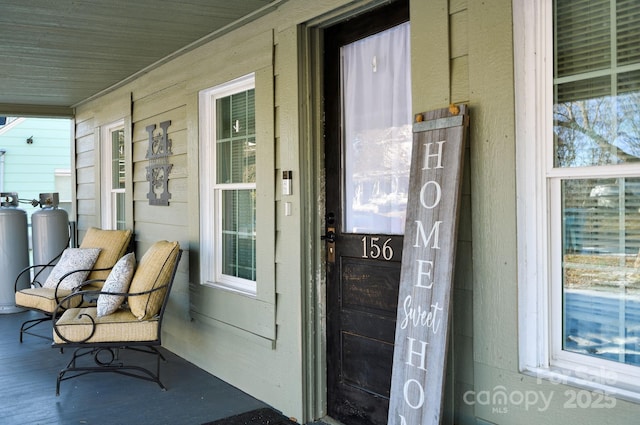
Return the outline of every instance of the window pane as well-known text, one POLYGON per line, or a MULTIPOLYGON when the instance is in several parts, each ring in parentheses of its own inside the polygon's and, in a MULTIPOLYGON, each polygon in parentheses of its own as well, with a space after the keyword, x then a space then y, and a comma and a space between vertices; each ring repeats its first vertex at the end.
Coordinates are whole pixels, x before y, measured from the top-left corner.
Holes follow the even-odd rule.
POLYGON ((124 140, 124 129, 118 129, 118 130, 111 132, 112 142, 112 189, 121 189, 125 188, 125 163, 124 140))
POLYGON ((246 102, 247 106, 246 117, 246 126, 248 135, 255 134, 255 90, 250 90, 246 92, 247 98, 246 102))
POLYGON ((255 280, 256 267, 255 250, 255 216, 256 212, 255 205, 255 189, 248 190, 223 190, 222 195, 222 270, 223 274, 250 280, 255 280))
POLYGON ((604 77, 560 85, 556 89, 556 101, 554 106, 555 166, 560 167, 568 167, 598 165, 617 163, 616 147, 610 143, 615 139, 613 124, 613 109, 610 84, 610 77, 604 77))
POLYGON ((217 100, 217 119, 224 121, 217 124, 219 129, 216 149, 217 184, 242 183, 255 183, 255 120, 254 89, 246 91, 217 100))
POLYGON ((342 99, 344 111, 343 140, 344 161, 343 174, 345 196, 344 203, 344 225, 342 231, 348 233, 403 234, 407 204, 412 143, 412 131, 410 53, 410 23, 405 23, 342 47, 342 99))
POLYGON ((637 0, 555 0, 554 122, 555 146, 554 163, 556 167, 573 167, 606 165, 636 162, 640 156, 640 140, 638 107, 640 51, 637 46, 640 35, 640 13, 637 0))
POLYGON ((624 363, 640 364, 640 178, 611 178, 607 179, 586 179, 566 180, 562 181, 563 263, 563 346, 565 350, 596 356, 624 363))
POLYGON ((231 137, 231 111, 230 107, 231 103, 231 97, 225 97, 216 100, 216 128, 217 130, 216 139, 220 140, 223 139, 227 139, 231 137))
POLYGON ((555 35, 556 50, 555 73, 557 77, 567 76, 590 71, 609 68, 611 63, 610 0, 556 0, 555 26, 556 30, 555 35))
POLYGON ((609 76, 563 84, 556 87, 556 102, 554 106, 555 166, 560 167, 591 166, 637 162, 640 156, 640 71, 617 74, 616 86, 612 89, 609 76), (617 92, 617 96, 607 94, 617 92))
POLYGON ((637 0, 617 0, 617 56, 618 64, 621 65, 640 62, 640 49, 638 49, 638 45, 640 38, 640 10, 637 0))
POLYGON ((126 229, 125 204, 125 192, 117 192, 113 194, 115 198, 113 202, 114 208, 115 225, 115 229, 122 230, 126 229))

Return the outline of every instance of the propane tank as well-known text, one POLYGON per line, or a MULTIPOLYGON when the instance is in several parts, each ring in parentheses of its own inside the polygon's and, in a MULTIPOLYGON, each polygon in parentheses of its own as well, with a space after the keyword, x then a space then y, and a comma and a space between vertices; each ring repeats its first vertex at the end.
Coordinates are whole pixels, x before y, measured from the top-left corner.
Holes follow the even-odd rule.
MULTIPOLYGON (((0 205, 0 268, 3 277, 0 283, 0 313, 12 313, 24 310, 15 306, 15 299, 14 284, 19 272, 29 266, 29 255, 27 221, 27 215, 25 211, 18 208, 18 193, 2 193, 0 195, 1 200, 0 205)), ((17 289, 24 289, 30 285, 30 278, 29 273, 24 273, 18 284, 17 289)))
MULTIPOLYGON (((31 215, 32 229, 32 252, 34 265, 43 265, 57 262, 56 257, 69 245, 69 223, 67 211, 58 208, 59 202, 59 198, 58 193, 41 193, 39 203, 42 208, 31 215)), ((49 267, 39 268, 34 268, 35 280, 41 283, 45 282, 53 267, 49 267)))

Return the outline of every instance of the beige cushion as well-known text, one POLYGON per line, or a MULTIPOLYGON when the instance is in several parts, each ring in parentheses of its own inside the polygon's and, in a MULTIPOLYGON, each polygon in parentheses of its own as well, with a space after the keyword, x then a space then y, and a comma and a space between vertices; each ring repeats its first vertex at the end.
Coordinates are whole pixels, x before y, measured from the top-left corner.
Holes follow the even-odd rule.
MULTIPOLYGON (((38 310, 49 313, 54 313, 58 303, 55 297, 55 288, 27 288, 15 293, 15 302, 17 306, 38 310)), ((63 298, 71 293, 71 290, 58 289, 58 300, 62 301, 63 298)), ((82 303, 82 296, 72 298, 72 305, 66 305, 67 308, 71 306, 76 307, 82 303)))
MULTIPOLYGON (((126 252, 130 242, 132 234, 131 230, 104 230, 94 227, 90 227, 87 231, 79 248, 100 248, 101 252, 94 266, 97 269, 113 267, 115 264, 126 252)), ((109 274, 109 270, 104 271, 93 271, 88 277, 88 279, 106 279, 109 274)))
POLYGON ((61 257, 50 273, 47 279, 43 285, 46 288, 55 288, 59 285, 60 289, 73 289, 79 286, 86 279, 89 274, 89 270, 93 267, 100 253, 100 248, 66 248, 63 252, 61 257), (61 277, 66 276, 61 282, 61 277), (67 274, 74 271, 79 271, 74 273, 67 274))
MULTIPOLYGON (((103 292, 120 293, 126 293, 129 288, 131 280, 135 271, 136 261, 134 253, 129 253, 122 257, 115 265, 104 283, 102 290, 103 292)), ((96 307, 98 318, 115 312, 122 304, 125 297, 117 295, 108 295, 103 293, 98 296, 96 307)))
MULTIPOLYGON (((129 294, 135 294, 151 290, 157 287, 163 286, 169 283, 175 262, 180 248, 178 242, 158 241, 151 246, 140 260, 130 286, 129 290, 129 294)), ((140 320, 146 320, 155 316, 159 311, 166 292, 166 288, 147 294, 128 297, 128 302, 132 313, 140 320)))
MULTIPOLYGON (((92 268, 111 268, 126 252, 131 240, 132 234, 131 230, 104 230, 92 227, 87 230, 82 242, 81 248, 100 248, 100 254, 92 268)), ((27 288, 16 293, 15 297, 16 305, 27 308, 40 310, 49 313, 53 313, 57 304, 55 298, 53 289, 39 288, 27 288)), ((90 272, 88 279, 100 279, 105 280, 111 271, 90 272)), ((103 285, 100 283, 89 287, 85 287, 85 289, 100 289, 103 285)), ((67 295, 71 292, 58 291, 58 297, 61 301, 63 295, 67 295)), ((74 306, 80 305, 81 299, 76 303, 74 299, 74 306)))
MULTIPOLYGON (((154 341, 158 339, 158 320, 139 321, 129 310, 121 309, 107 316, 97 317, 97 311, 95 307, 87 308, 75 308, 65 311, 56 323, 56 328, 61 335, 73 342, 81 342, 91 334, 93 328, 92 320, 96 323, 94 335, 86 342, 120 342, 143 341, 154 341)), ((54 330, 53 335, 55 343, 65 343, 54 330)))

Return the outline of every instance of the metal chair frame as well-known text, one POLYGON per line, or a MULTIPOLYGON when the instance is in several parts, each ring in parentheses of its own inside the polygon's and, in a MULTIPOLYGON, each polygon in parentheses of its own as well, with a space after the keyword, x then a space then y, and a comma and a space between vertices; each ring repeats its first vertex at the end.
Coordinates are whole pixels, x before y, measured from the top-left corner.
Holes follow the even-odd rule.
MULTIPOLYGON (((81 341, 71 341, 65 338, 56 327, 56 321, 53 322, 53 332, 65 342, 52 344, 52 348, 76 348, 70 361, 59 373, 56 384, 56 395, 60 395, 60 383, 64 381, 92 373, 98 373, 111 372, 144 380, 154 382, 164 391, 166 388, 160 379, 160 361, 167 361, 158 349, 161 345, 162 322, 182 253, 182 249, 179 249, 168 283, 148 291, 136 293, 117 293, 98 291, 81 291, 68 297, 72 297, 81 294, 88 296, 96 296, 102 294, 123 296, 125 297, 142 295, 166 289, 165 294, 159 312, 153 319, 157 324, 157 339, 148 341, 138 341, 94 342, 89 341, 95 332, 97 324, 92 320, 93 329, 88 337, 81 341), (120 361, 119 350, 127 350, 152 355, 156 357, 155 371, 141 365, 125 364, 120 361), (79 364, 78 360, 90 357, 93 359, 93 365, 79 364), (104 358, 105 352, 108 357, 104 358)), ((66 297, 60 303, 64 304, 66 297)))
MULTIPOLYGON (((52 312, 34 308, 23 308, 41 313, 42 317, 27 320, 21 324, 19 339, 21 344, 25 334, 47 340, 52 342, 52 337, 29 331, 33 328, 42 323, 51 321, 56 316, 52 312)), ((46 264, 36 265, 29 266, 20 271, 14 282, 14 293, 24 288, 19 288, 20 280, 25 273, 30 273, 32 269, 41 268, 35 274, 30 284, 31 287, 38 288, 44 287, 38 279, 39 275, 47 268, 53 268, 62 255, 64 251, 68 246, 64 246, 66 247, 46 264)), ((68 276, 78 272, 83 272, 106 271, 111 270, 112 266, 107 268, 95 268, 71 271, 60 278, 58 285, 68 276)), ((126 252, 133 252, 135 241, 133 233, 128 242, 126 252)), ((58 305, 62 301, 58 296, 56 286, 55 300, 58 305)))

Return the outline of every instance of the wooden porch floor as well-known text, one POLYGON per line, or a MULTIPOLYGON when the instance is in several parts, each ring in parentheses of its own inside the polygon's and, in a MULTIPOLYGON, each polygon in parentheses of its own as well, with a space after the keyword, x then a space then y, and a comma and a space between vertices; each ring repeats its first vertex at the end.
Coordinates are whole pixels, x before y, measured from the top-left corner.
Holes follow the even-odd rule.
MULTIPOLYGON (((0 422, 4 424, 127 424, 182 425, 201 424, 266 406, 263 403, 168 351, 162 350, 167 360, 161 363, 161 379, 168 391, 162 391, 157 384, 112 373, 95 373, 62 382, 60 396, 55 395, 56 380, 58 373, 67 363, 71 355, 70 350, 64 352, 51 348, 50 343, 43 339, 25 335, 23 344, 19 343, 19 326, 26 319, 37 316, 31 312, 0 314, 0 422)), ((43 333, 51 332, 51 324, 38 325, 43 333)))

